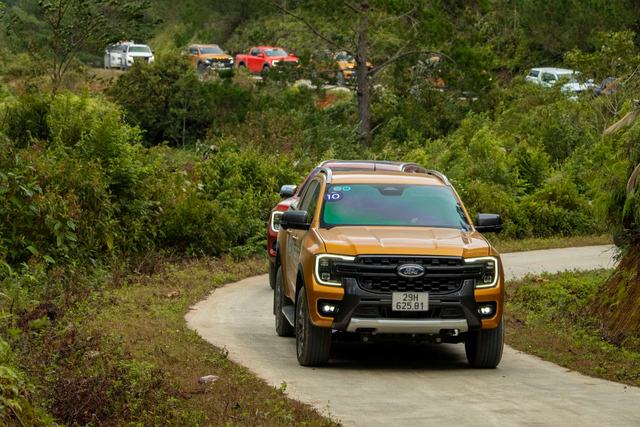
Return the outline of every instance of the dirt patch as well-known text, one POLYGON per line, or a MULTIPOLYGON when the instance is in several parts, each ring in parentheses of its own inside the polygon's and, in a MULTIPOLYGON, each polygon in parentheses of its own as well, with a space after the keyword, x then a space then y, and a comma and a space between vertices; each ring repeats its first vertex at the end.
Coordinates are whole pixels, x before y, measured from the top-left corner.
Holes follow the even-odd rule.
POLYGON ((317 100, 317 107, 320 109, 324 109, 333 104, 337 102, 347 100, 353 95, 349 92, 328 92, 324 97, 319 97, 317 100))

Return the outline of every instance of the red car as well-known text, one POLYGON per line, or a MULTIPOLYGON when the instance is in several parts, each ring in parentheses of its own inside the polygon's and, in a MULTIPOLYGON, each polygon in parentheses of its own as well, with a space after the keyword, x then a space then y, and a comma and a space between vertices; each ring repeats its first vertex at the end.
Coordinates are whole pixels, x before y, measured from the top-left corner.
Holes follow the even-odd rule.
POLYGON ((382 171, 396 171, 422 173, 431 173, 431 171, 426 169, 420 165, 415 163, 409 163, 385 161, 341 160, 327 160, 318 165, 307 177, 299 188, 294 185, 283 185, 279 194, 287 199, 280 202, 271 212, 268 224, 267 242, 269 255, 269 282, 272 289, 275 288, 275 275, 276 277, 275 265, 276 249, 280 218, 284 212, 288 210, 291 205, 299 200, 305 189, 307 184, 319 171, 322 167, 329 167, 333 171, 379 170, 382 171))
POLYGON ((292 54, 279 47, 270 47, 263 46, 259 47, 252 47, 249 54, 240 54, 236 56, 236 63, 238 68, 246 68, 255 73, 268 72, 274 67, 280 65, 288 64, 297 66, 299 59, 292 54))

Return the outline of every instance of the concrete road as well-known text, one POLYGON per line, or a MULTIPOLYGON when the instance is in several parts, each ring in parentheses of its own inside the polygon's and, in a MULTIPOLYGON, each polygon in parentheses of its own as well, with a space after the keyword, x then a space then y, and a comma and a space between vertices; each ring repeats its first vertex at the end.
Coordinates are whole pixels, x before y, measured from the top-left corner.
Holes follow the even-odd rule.
MULTIPOLYGON (((188 325, 215 346, 228 348, 230 359, 246 366, 257 375, 275 386, 286 382, 289 395, 315 406, 350 426, 599 426, 640 426, 640 389, 584 376, 507 347, 501 364, 496 370, 476 370, 469 368, 465 358, 463 345, 390 346, 357 344, 334 345, 329 366, 322 368, 303 368, 296 363, 294 338, 280 338, 275 334, 272 310, 272 294, 266 276, 259 276, 223 287, 195 306, 187 316, 188 325)), ((545 271, 607 267, 613 267, 611 248, 602 246, 519 253, 504 255, 504 263, 510 277, 545 271)))

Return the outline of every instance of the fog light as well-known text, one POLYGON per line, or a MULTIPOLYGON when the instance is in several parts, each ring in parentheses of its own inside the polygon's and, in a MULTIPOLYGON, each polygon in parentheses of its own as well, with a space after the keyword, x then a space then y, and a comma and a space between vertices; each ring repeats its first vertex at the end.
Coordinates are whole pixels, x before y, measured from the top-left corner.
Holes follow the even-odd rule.
POLYGON ((336 306, 332 305, 326 304, 322 306, 322 311, 325 313, 334 313, 336 310, 336 306))
POLYGON ((492 314, 493 314, 493 307, 487 306, 483 307, 482 306, 479 310, 480 314, 484 316, 488 316, 492 314))
POLYGON ((483 282, 486 284, 488 284, 493 282, 493 276, 489 275, 487 275, 483 277, 483 282))
POLYGON ((322 276, 322 280, 328 281, 330 278, 330 273, 322 273, 321 278, 322 276))

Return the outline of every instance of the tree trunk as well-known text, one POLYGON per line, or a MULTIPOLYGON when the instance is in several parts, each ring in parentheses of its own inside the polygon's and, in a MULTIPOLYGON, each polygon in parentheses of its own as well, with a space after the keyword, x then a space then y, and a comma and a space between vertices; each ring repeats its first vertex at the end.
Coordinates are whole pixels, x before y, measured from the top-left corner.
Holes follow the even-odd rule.
POLYGON ((369 72, 367 64, 368 52, 368 43, 367 32, 369 21, 369 0, 362 0, 360 4, 363 13, 358 28, 358 42, 356 63, 357 69, 357 91, 359 124, 359 131, 361 138, 361 146, 366 147, 371 147, 371 135, 370 131, 371 127, 370 118, 370 88, 368 76, 369 72))

